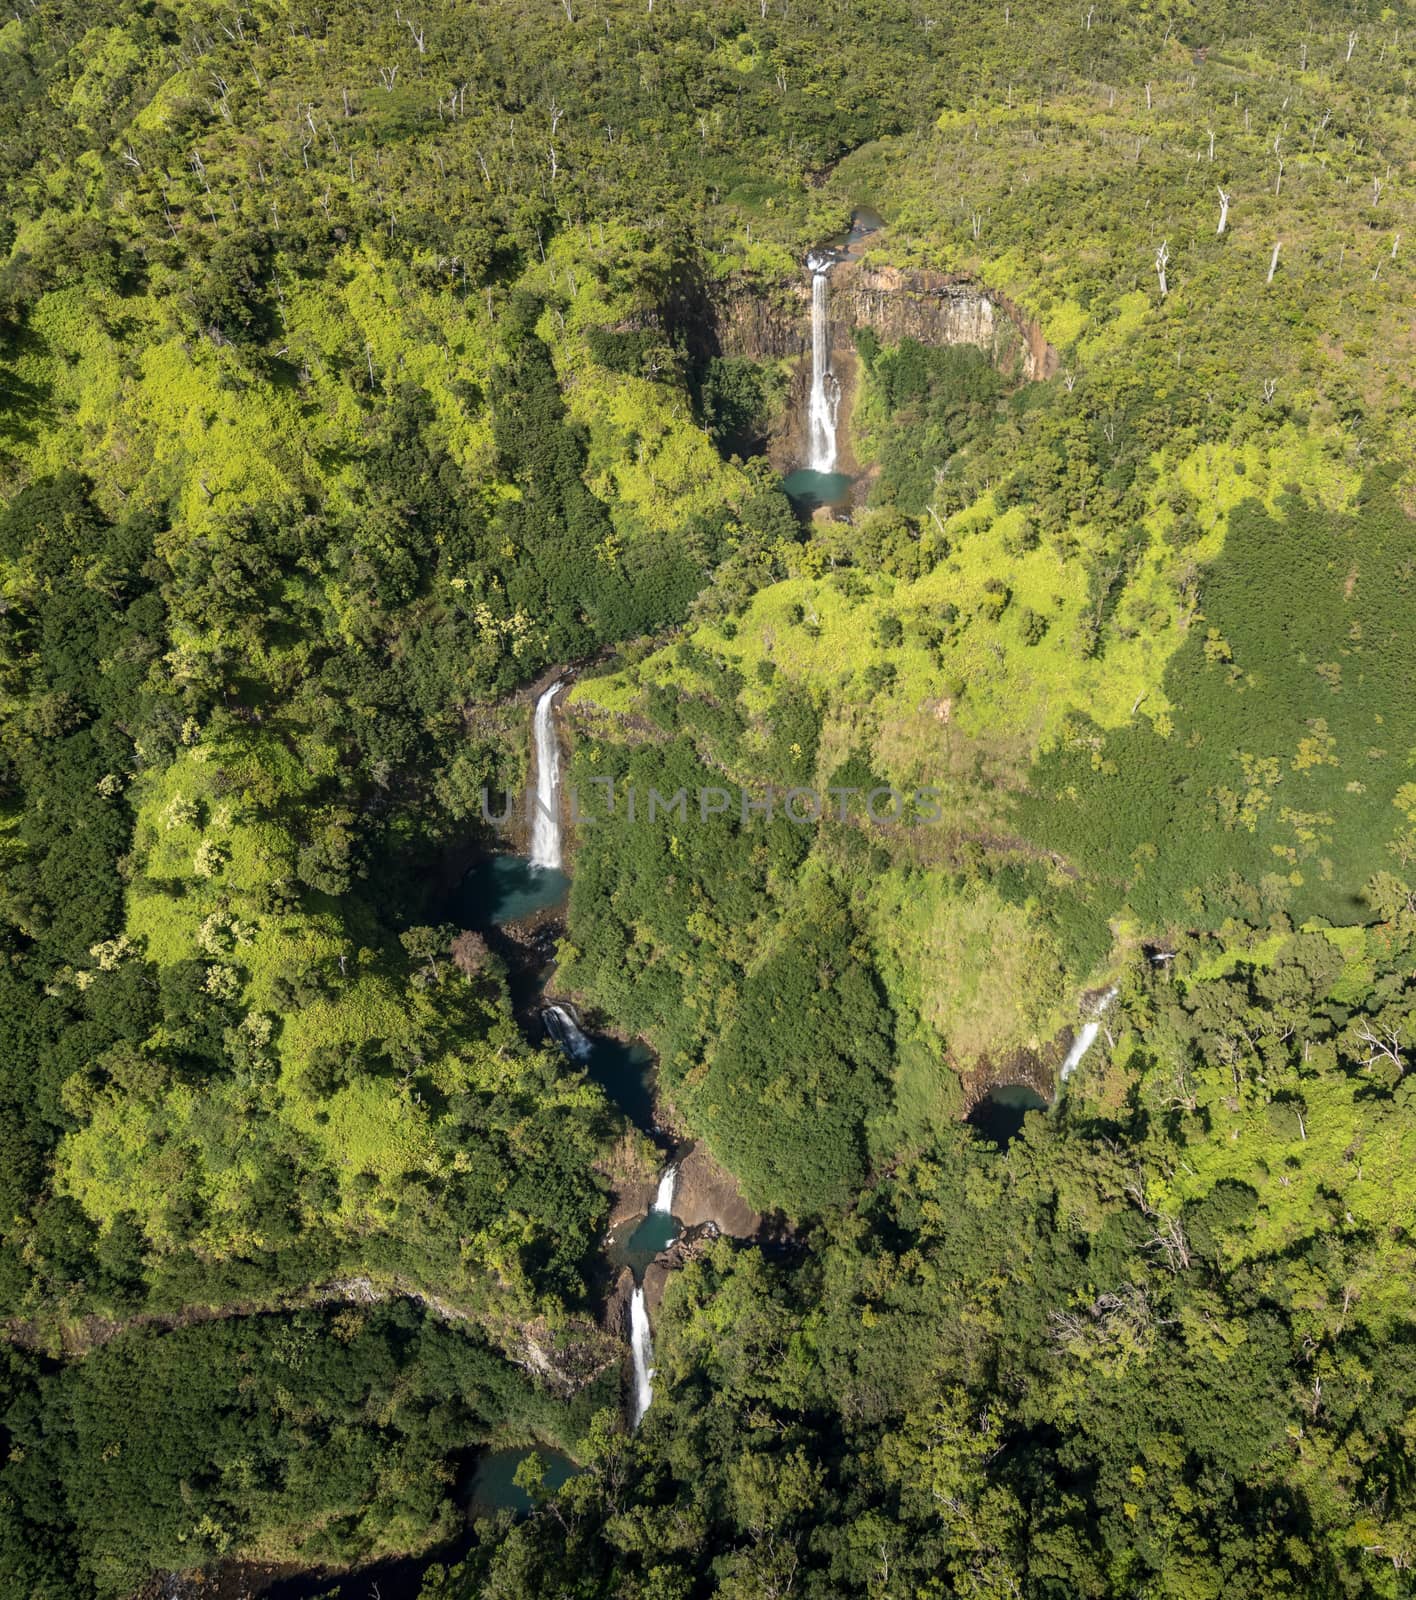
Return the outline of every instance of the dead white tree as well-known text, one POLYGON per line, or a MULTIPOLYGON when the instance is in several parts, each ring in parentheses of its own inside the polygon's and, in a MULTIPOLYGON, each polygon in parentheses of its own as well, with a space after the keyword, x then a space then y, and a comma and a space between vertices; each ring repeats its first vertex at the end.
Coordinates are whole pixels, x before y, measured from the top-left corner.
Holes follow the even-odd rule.
POLYGON ((1230 194, 1221 187, 1217 191, 1220 203, 1220 211, 1217 229, 1217 235, 1221 235, 1226 231, 1228 214, 1230 202, 1230 194))
POLYGON ((1264 381, 1262 387, 1263 397, 1265 405, 1270 405, 1275 396, 1277 387, 1277 380, 1274 378, 1269 378, 1264 381))
POLYGON ((1155 264, 1158 276, 1160 293, 1162 300, 1168 295, 1168 285, 1167 270, 1170 258, 1168 247, 1168 241, 1163 241, 1156 253, 1155 264))
POLYGON ((1208 131, 1208 158, 1211 163, 1214 159, 1215 141, 1215 132, 1211 127, 1208 131))
POLYGON ((1198 1096, 1187 1075, 1185 1068, 1182 1065, 1176 1068, 1173 1086, 1174 1091, 1164 1102, 1167 1106, 1193 1112, 1198 1108, 1198 1096))
POLYGON ((1406 1067, 1402 1051, 1402 1042, 1399 1030, 1383 1024, 1379 1030, 1374 1029, 1370 1021, 1364 1021, 1357 1033, 1358 1039, 1367 1046, 1367 1057, 1365 1065, 1368 1070, 1378 1062, 1383 1060, 1394 1066, 1400 1074, 1404 1075, 1406 1067))
POLYGON ((418 52, 420 56, 425 54, 425 30, 416 27, 411 20, 406 22, 418 52))
POLYGON ((1164 1257, 1166 1265, 1174 1274, 1190 1266, 1188 1242, 1178 1218, 1161 1216, 1157 1220, 1158 1224, 1156 1233, 1146 1244, 1146 1248, 1158 1249, 1164 1257))
POLYGON ((1275 274, 1281 248, 1281 240, 1275 242, 1266 279, 1266 284, 1271 284, 1275 274))
POLYGON ((1356 30, 1349 32, 1345 62, 1350 62, 1358 39, 1358 34, 1356 30))

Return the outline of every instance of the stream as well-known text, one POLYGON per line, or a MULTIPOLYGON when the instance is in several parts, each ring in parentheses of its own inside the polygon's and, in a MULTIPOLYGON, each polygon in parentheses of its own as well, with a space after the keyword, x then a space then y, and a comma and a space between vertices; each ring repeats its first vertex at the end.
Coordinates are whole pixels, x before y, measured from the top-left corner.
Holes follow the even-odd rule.
MULTIPOLYGON (((631 1377, 625 1411, 631 1426, 637 1428, 652 1401, 652 1336, 643 1279, 649 1264, 673 1244, 682 1230, 672 1211, 677 1169, 672 1148, 656 1117, 654 1055, 645 1045, 587 1031, 573 1001, 553 997, 554 963, 548 960, 513 974, 512 992, 515 1009, 532 1041, 550 1040, 574 1067, 583 1068, 630 1121, 665 1153, 666 1162, 651 1209, 636 1225, 620 1227, 604 1242, 605 1257, 612 1270, 631 1269, 635 1283, 628 1310, 631 1377)), ((532 725, 531 824, 527 856, 497 855, 469 870, 453 900, 461 925, 496 930, 515 922, 563 914, 571 882, 565 868, 560 742, 554 717, 557 700, 567 683, 560 675, 537 695, 532 725)))
MULTIPOLYGON (((636 1127, 662 1147, 665 1139, 657 1125, 651 1078, 652 1055, 644 1048, 585 1033, 576 1007, 568 1001, 552 1001, 549 996, 539 1016, 546 1035, 572 1063, 583 1067, 636 1127)), ((650 1210, 625 1241, 612 1234, 605 1244, 611 1266, 631 1268, 635 1284, 628 1309, 632 1379, 626 1412, 632 1428, 638 1428, 653 1399, 652 1334, 643 1281, 648 1265, 678 1237, 680 1227, 671 1210, 677 1169, 671 1153, 650 1210)), ((533 728, 535 763, 535 798, 529 871, 564 880, 559 742, 554 723, 555 698, 562 685, 558 679, 537 699, 533 728)))

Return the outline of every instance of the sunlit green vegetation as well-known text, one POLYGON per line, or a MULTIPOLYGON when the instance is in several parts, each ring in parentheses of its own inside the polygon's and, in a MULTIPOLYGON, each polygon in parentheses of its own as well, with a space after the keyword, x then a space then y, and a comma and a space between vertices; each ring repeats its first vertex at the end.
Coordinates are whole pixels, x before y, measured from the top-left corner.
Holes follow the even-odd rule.
POLYGON ((1406 1340, 1413 1279, 1405 1173, 1415 1132, 1404 1068, 1380 1042, 1410 1036, 1413 1001, 1405 983, 1416 923, 1408 906, 1354 939, 1323 930, 1283 934, 1248 952, 1213 935, 1188 939, 1169 962, 1138 969, 1117 1003, 1114 1044, 1084 1106, 1033 1117, 1003 1155, 954 1127, 812 1233, 809 1253, 785 1264, 723 1242, 671 1280, 656 1338, 660 1388, 643 1430, 543 1511, 426 1594, 577 1592, 759 1595, 790 1582, 803 1593, 1113 1594, 1401 1596, 1413 1538, 1402 1478, 1416 1379, 1406 1340))
POLYGON ((455 1528, 458 1462, 483 1442, 555 1442, 588 1467, 523 1524, 492 1523, 430 1596, 1401 1595, 1411 1563, 1409 1093, 1416 790, 1409 611, 1416 419, 1409 388, 1413 43, 1395 11, 1264 1, 1118 7, 590 0, 390 7, 36 0, 0 25, 0 1303, 9 1346, 0 1456, 0 1590, 51 1600, 135 1594, 154 1573, 243 1558, 340 1566, 429 1547, 455 1528), (616 1341, 594 1324, 612 1176, 648 1160, 600 1089, 517 1027, 504 960, 444 918, 450 879, 492 837, 479 798, 525 780, 529 685, 573 660, 568 769, 586 810, 613 778, 621 804, 579 831, 557 986, 659 1053, 662 1112, 718 1156, 789 1241, 771 1254, 719 1242, 674 1277, 656 1321, 657 1399, 638 1436, 616 1422, 616 1341), (884 212, 870 264, 974 279, 1001 294, 1056 354, 1037 383, 981 354, 858 332, 851 416, 863 483, 847 516, 800 520, 761 453, 795 387, 791 361, 722 344, 733 308, 796 318, 804 253, 865 202, 884 212), (1120 991, 1061 1108, 999 1154, 959 1125, 972 1092, 1022 1059, 1044 1076, 1090 989, 1120 991), (917 790, 897 823, 739 814, 736 791, 917 790), (686 814, 625 815, 628 787, 689 796, 686 814), (697 791, 718 785, 734 805, 702 817, 697 791))

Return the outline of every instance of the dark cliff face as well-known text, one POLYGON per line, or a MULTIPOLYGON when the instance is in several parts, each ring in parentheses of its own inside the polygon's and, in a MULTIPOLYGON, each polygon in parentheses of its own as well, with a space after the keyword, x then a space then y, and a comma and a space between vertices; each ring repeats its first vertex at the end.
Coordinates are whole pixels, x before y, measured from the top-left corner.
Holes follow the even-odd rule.
MULTIPOLYGON (((1030 381, 1055 373, 1059 359, 1038 328, 1007 298, 969 278, 871 265, 850 259, 831 273, 832 346, 834 350, 849 351, 853 329, 867 325, 887 344, 909 337, 929 345, 973 344, 988 352, 1000 369, 1030 381)), ((800 284, 763 286, 739 284, 718 298, 714 311, 720 352, 763 360, 807 355, 811 345, 809 282, 804 273, 800 284)))

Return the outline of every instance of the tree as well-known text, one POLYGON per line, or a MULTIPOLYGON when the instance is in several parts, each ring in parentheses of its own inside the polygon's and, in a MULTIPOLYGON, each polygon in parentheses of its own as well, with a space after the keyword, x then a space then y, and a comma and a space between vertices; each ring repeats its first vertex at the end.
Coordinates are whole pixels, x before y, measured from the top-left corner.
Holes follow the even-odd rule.
POLYGON ((485 970, 490 954, 486 940, 481 934, 471 930, 465 930, 456 934, 451 943, 450 954, 455 965, 469 979, 475 978, 485 970))

